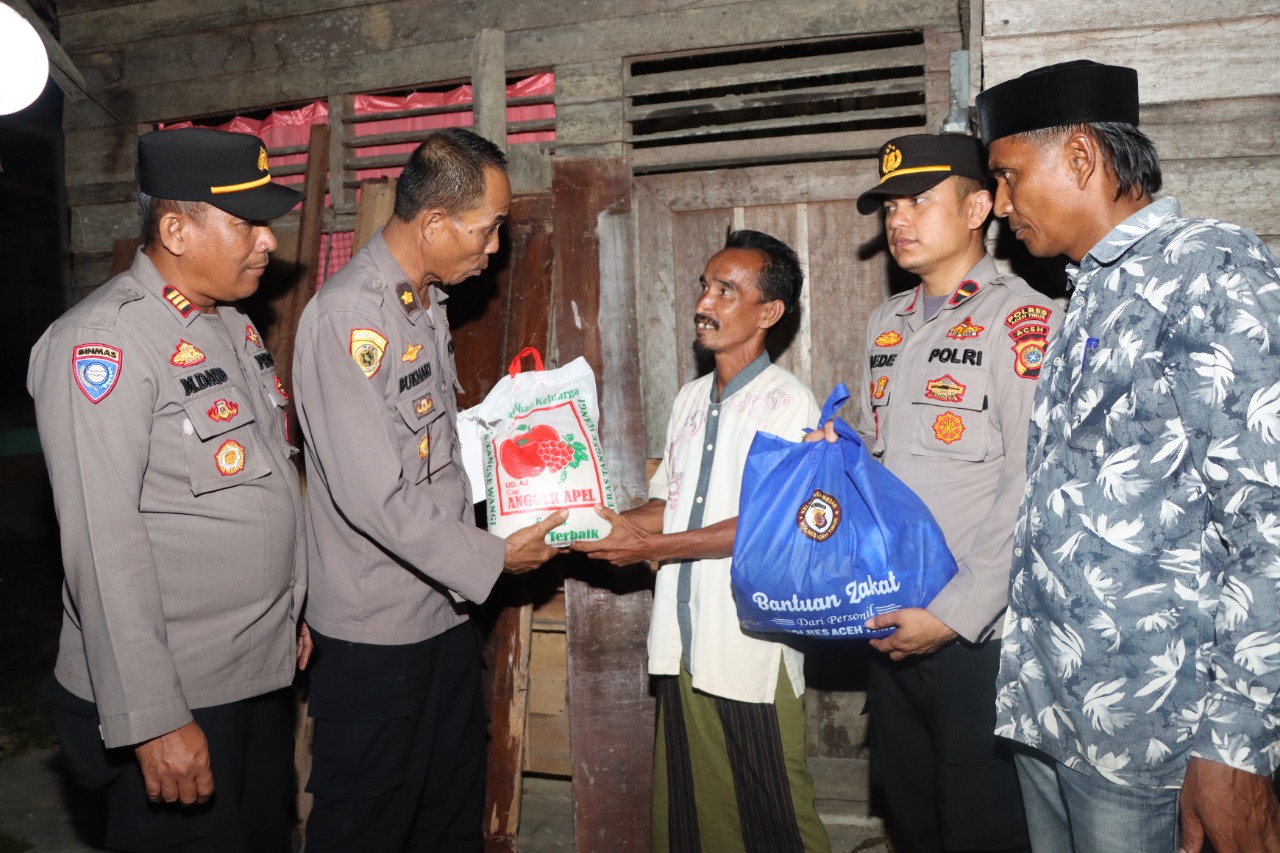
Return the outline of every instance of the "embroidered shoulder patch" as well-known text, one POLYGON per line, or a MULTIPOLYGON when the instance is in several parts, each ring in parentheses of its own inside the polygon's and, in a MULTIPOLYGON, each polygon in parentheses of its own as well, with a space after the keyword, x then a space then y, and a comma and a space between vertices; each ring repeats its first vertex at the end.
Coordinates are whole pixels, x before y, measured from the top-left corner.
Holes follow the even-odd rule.
POLYGON ((927 381, 925 396, 930 399, 946 402, 962 402, 968 387, 959 382, 948 374, 938 378, 927 381))
POLYGON ((246 335, 245 340, 261 348, 263 345, 262 341, 259 335, 252 325, 246 325, 246 335))
POLYGON ((350 336, 350 354, 366 377, 371 378, 378 372, 388 343, 387 339, 375 330, 364 328, 352 329, 350 336))
POLYGON ((101 343, 82 343, 73 347, 73 373, 78 386, 87 399, 95 405, 111 393, 119 377, 122 364, 122 350, 101 343))
POLYGON ((1038 305, 1024 305, 1011 312, 1005 319, 1006 326, 1012 328, 1026 321, 1036 321, 1046 324, 1052 313, 1051 309, 1038 305))
POLYGON ((955 340, 963 340, 976 338, 983 332, 985 327, 974 324, 971 316, 967 316, 961 323, 953 327, 947 332, 946 337, 955 340))
POLYGON ((877 347, 892 347, 902 342, 903 339, 900 333, 895 330, 891 330, 882 333, 876 337, 874 342, 877 347))
POLYGON ((1029 328, 1025 334, 1022 329, 1014 338, 1015 342, 1011 348, 1015 354, 1014 368, 1017 375, 1022 378, 1034 380, 1038 378, 1044 358, 1047 341, 1045 336, 1029 328))
POLYGON ((933 429, 935 437, 939 440, 948 445, 957 441, 962 437, 965 427, 961 418, 955 413, 949 411, 937 416, 934 422, 933 429))
POLYGON ((177 289, 169 285, 165 285, 162 291, 163 298, 171 304, 184 318, 187 317, 196 310, 187 298, 177 289))
POLYGON ((223 476, 232 476, 243 470, 245 463, 245 449, 240 443, 228 438, 219 448, 215 456, 215 462, 219 473, 223 476))
POLYGON ((180 367, 190 367, 204 362, 206 358, 203 352, 190 343, 184 340, 180 340, 170 360, 172 365, 180 367))

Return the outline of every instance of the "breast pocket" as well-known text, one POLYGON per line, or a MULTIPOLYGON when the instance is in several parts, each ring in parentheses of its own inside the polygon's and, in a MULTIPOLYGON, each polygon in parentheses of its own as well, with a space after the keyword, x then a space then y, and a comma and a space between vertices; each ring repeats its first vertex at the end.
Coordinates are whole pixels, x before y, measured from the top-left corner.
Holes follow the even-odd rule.
MULTIPOLYGON (((983 461, 993 454, 993 445, 999 437, 990 418, 988 394, 988 376, 984 371, 961 368, 952 368, 925 380, 923 387, 910 390, 913 395, 912 454, 966 461, 983 461)), ((898 394, 909 390, 899 387, 898 394)))
POLYGON ((439 388, 432 387, 404 397, 397 402, 397 408, 412 437, 402 449, 402 463, 408 480, 416 484, 428 479, 452 463, 453 427, 446 408, 441 401, 439 388))
POLYGON ((250 426, 255 420, 246 395, 232 384, 184 403, 183 442, 191 488, 196 496, 224 489, 263 477, 272 472, 265 449, 260 446, 254 430, 250 426))

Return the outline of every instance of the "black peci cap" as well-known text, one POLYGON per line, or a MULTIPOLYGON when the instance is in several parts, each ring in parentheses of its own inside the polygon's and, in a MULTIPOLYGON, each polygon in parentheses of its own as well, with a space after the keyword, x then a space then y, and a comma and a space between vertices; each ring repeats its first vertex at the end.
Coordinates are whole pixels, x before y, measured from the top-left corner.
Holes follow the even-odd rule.
POLYGON ((1032 70, 1021 76, 999 84, 979 94, 976 99, 979 134, 984 144, 1011 135, 1047 128, 1104 122, 1126 123, 1136 127, 1139 121, 1138 73, 1132 68, 1104 65, 1088 60, 1074 60, 1032 70))
POLYGON ((148 132, 138 140, 138 178, 141 191, 152 197, 180 201, 206 202, 237 217, 252 221, 265 221, 284 215, 304 198, 304 193, 271 181, 267 152, 263 141, 254 135, 202 128, 183 128, 148 132))
POLYGON ((986 167, 986 152, 976 138, 961 134, 918 134, 891 139, 880 149, 879 160, 880 181, 877 186, 861 194, 857 201, 857 209, 864 215, 876 212, 884 198, 913 196, 926 191, 951 176, 969 177, 987 185, 991 182, 986 167))

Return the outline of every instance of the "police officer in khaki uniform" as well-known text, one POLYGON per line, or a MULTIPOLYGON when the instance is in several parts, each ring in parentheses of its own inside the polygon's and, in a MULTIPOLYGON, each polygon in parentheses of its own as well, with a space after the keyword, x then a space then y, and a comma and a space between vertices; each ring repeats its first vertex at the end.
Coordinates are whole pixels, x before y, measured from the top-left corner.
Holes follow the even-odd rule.
POLYGON ((474 527, 474 512, 455 432, 457 380, 441 285, 455 285, 485 270, 509 210, 510 192, 503 155, 490 141, 455 127, 432 135, 412 154, 398 181, 393 219, 315 296, 303 313, 296 341, 294 388, 306 449, 312 580, 307 616, 317 648, 309 695, 310 714, 316 718, 310 791, 316 796, 306 832, 309 851, 479 850, 484 794, 485 716, 480 693, 480 645, 464 603, 484 601, 501 572, 533 569, 555 553, 542 539, 566 518, 563 511, 504 540, 474 527))
POLYGON ((883 210, 889 250, 900 267, 921 277, 920 286, 889 299, 869 319, 858 429, 874 456, 923 498, 942 528, 960 570, 927 608, 911 608, 871 619, 869 628, 897 627, 893 635, 874 641, 868 687, 873 773, 884 787, 897 848, 905 853, 941 853, 945 850, 1023 850, 1029 843, 1012 759, 994 737, 994 680, 998 665, 1000 618, 1006 605, 1015 518, 1025 483, 1027 429, 1040 362, 1057 317, 1054 306, 1017 276, 1001 275, 984 249, 983 238, 992 204, 985 154, 977 140, 961 135, 913 135, 890 140, 880 151, 880 182, 857 200, 862 214, 883 210))
POLYGON ((108 788, 108 847, 119 850, 286 851, 290 849, 293 737, 288 692, 297 659, 304 665, 310 642, 294 642, 305 585, 304 522, 297 478, 284 430, 284 397, 268 350, 255 327, 232 303, 254 293, 276 242, 265 221, 284 214, 302 198, 297 191, 271 183, 265 147, 254 135, 182 128, 142 136, 138 149, 144 243, 128 271, 112 279, 54 323, 33 349, 28 378, 61 529, 65 613, 55 677, 47 687, 60 744, 74 775, 85 785, 108 788))

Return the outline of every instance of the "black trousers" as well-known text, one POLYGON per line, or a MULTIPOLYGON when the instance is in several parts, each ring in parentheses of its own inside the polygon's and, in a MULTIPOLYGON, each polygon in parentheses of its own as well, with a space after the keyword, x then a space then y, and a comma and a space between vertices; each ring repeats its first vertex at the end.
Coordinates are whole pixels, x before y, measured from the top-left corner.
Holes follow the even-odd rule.
POLYGON ((307 853, 399 853, 403 851, 477 851, 481 850, 485 776, 486 721, 481 696, 481 651, 477 630, 467 622, 422 643, 392 646, 360 644, 324 637, 312 629, 315 650, 310 669, 309 714, 315 718, 312 772, 307 788, 315 797, 307 828, 307 853))
POLYGON ((96 705, 72 694, 51 678, 41 690, 52 705, 54 725, 63 756, 77 784, 94 789, 104 789, 107 802, 106 845, 113 851, 171 851, 175 853, 290 853, 295 814, 294 750, 292 693, 287 689, 233 703, 191 711, 208 742, 215 794, 206 805, 151 804, 132 746, 106 750, 101 739, 96 705))
POLYGON ((1009 742, 995 736, 995 685, 999 664, 999 640, 992 640, 977 647, 958 641, 933 654, 893 662, 887 655, 872 651, 868 679, 872 779, 882 787, 889 813, 891 834, 898 853, 941 853, 945 851, 1024 851, 1029 844, 1019 785, 1009 742))

